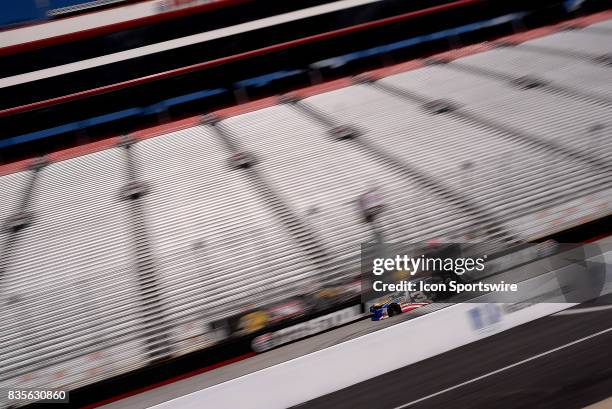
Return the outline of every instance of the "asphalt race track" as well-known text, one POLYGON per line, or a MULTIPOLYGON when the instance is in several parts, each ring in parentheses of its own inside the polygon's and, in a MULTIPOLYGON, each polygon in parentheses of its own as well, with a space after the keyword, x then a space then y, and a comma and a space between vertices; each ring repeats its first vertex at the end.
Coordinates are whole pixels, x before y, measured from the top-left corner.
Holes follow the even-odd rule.
MULTIPOLYGON (((406 404, 465 382, 606 329, 612 326, 612 293, 595 302, 584 304, 498 334, 480 341, 300 405, 299 408, 341 408, 396 409, 406 404)), ((480 407, 484 408, 525 407, 581 407, 604 399, 612 395, 612 330, 606 333, 486 378, 424 400, 408 407, 480 407), (511 376, 512 382, 506 382, 511 376)), ((328 347, 429 313, 449 305, 435 303, 377 323, 367 319, 280 347, 262 354, 120 399, 103 406, 108 409, 143 409, 328 347)), ((538 263, 522 269, 520 279, 528 279, 542 273, 538 263)), ((506 273, 501 273, 494 280, 504 279, 506 273)))
POLYGON ((608 295, 595 302, 587 303, 515 328, 424 361, 411 365, 339 391, 296 406, 300 409, 331 408, 337 409, 346 408, 356 409, 447 408, 579 408, 604 400, 612 395, 612 295, 608 295))

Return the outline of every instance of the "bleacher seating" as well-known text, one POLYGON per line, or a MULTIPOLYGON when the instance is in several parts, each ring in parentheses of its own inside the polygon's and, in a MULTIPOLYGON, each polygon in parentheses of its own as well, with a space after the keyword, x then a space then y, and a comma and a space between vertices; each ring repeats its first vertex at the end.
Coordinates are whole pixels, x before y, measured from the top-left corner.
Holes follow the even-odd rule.
POLYGON ((261 170, 272 185, 277 187, 302 216, 307 218, 327 247, 340 254, 346 253, 358 260, 359 248, 358 243, 368 241, 372 236, 370 229, 362 220, 357 203, 358 196, 371 188, 378 188, 383 195, 387 208, 382 215, 379 223, 387 240, 424 240, 461 225, 465 228, 467 221, 446 203, 440 201, 408 179, 370 158, 355 146, 334 140, 323 127, 288 107, 283 105, 227 119, 225 123, 232 128, 247 148, 261 158, 261 170), (307 215, 310 208, 318 209, 314 214, 307 215))
MULTIPOLYGON (((3 374, 26 372, 42 363, 69 359, 92 352, 109 343, 137 338, 140 325, 139 317, 141 306, 137 290, 137 278, 132 272, 130 225, 124 202, 120 201, 119 190, 124 180, 121 152, 117 150, 106 150, 101 152, 51 164, 42 170, 35 185, 28 209, 34 215, 31 225, 14 234, 12 249, 7 255, 4 249, 5 264, 2 282, 2 346, 1 357, 3 374)), ((19 203, 31 171, 1 177, 3 193, 13 193, 10 202, 19 203), (10 183, 20 175, 20 183, 10 183)), ((19 209, 11 208, 12 213, 19 209)))
MULTIPOLYGON (((509 231, 521 232, 521 226, 509 226, 514 218, 526 212, 532 212, 540 206, 549 206, 556 193, 564 196, 570 188, 580 189, 590 185, 595 192, 601 185, 601 178, 607 175, 592 175, 579 163, 567 161, 562 157, 555 157, 504 139, 497 133, 442 115, 429 115, 420 105, 399 102, 391 96, 364 85, 360 85, 309 98, 313 103, 332 112, 348 121, 368 130, 364 137, 423 169, 447 185, 462 192, 492 211, 505 223, 509 231), (470 169, 461 169, 462 164, 472 160, 478 158, 470 169)), ((417 76, 416 71, 381 80, 394 84, 401 83, 398 77, 411 79, 417 76)), ((485 89, 479 89, 481 98, 491 95, 485 89)), ((421 86, 426 90, 436 85, 423 82, 421 86)), ((430 67, 419 71, 425 73, 438 68, 430 67)), ((413 195, 411 200, 420 201, 419 195, 413 195)), ((476 93, 475 88, 469 88, 469 92, 476 93)), ((511 112, 513 106, 505 106, 511 112)), ((454 86, 458 82, 450 81, 454 86)), ((608 184, 611 178, 607 174, 608 184)))
POLYGON ((158 138, 150 139, 137 144, 135 148, 142 171, 142 178, 152 185, 151 193, 145 197, 146 208, 151 234, 159 264, 169 315, 178 317, 188 308, 200 311, 212 320, 235 313, 237 307, 248 304, 259 304, 298 293, 312 281, 317 279, 303 252, 291 239, 290 235, 280 226, 273 213, 252 190, 240 171, 232 170, 228 161, 229 155, 215 136, 205 125, 158 138))
MULTIPOLYGON (((554 95, 538 89, 524 90, 512 87, 506 83, 476 75, 453 70, 442 65, 382 79, 381 81, 422 93, 432 99, 444 98, 452 99, 465 106, 465 110, 488 120, 524 133, 530 134, 544 141, 558 142, 568 147, 583 150, 587 149, 592 142, 589 130, 593 125, 607 122, 609 117, 609 108, 602 107, 586 103, 562 96, 554 95)), ((596 156, 605 159, 607 146, 604 142, 596 156)))
MULTIPOLYGON (((612 85, 609 80, 609 68, 603 65, 597 65, 587 60, 583 60, 561 55, 543 55, 537 52, 530 52, 528 47, 520 45, 514 47, 505 47, 492 50, 486 53, 477 54, 461 59, 461 65, 486 69, 517 77, 526 75, 541 78, 552 83, 579 90, 603 98, 612 98, 612 85)), ((524 43, 528 46, 532 41, 524 43)))

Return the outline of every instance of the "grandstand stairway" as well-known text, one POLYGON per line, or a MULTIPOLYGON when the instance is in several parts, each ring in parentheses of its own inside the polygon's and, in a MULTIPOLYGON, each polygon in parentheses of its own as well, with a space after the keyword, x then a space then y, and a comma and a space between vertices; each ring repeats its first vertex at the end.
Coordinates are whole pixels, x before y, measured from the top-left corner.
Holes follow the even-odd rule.
POLYGON ((31 205, 33 193, 39 180, 39 173, 46 164, 45 158, 39 158, 34 160, 30 167, 29 178, 14 209, 12 214, 6 219, 0 228, 4 230, 6 235, 0 254, 0 290, 2 287, 2 280, 6 269, 10 260, 11 254, 19 235, 19 231, 32 222, 33 215, 31 211, 31 205))
POLYGON ((126 176, 127 180, 121 193, 122 199, 129 201, 128 207, 130 224, 133 239, 134 265, 138 278, 142 307, 142 337, 148 351, 151 362, 167 357, 170 353, 170 342, 168 332, 170 325, 167 320, 163 303, 154 253, 151 245, 146 218, 145 210, 142 201, 142 196, 148 193, 147 185, 140 181, 137 161, 132 147, 134 142, 129 136, 123 136, 117 146, 124 151, 126 176))

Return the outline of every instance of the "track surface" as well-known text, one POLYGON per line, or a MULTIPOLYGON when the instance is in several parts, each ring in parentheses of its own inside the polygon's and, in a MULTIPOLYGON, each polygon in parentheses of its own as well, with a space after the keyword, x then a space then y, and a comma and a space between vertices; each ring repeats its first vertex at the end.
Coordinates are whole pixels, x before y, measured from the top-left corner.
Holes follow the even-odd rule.
POLYGON ((301 409, 330 408, 371 409, 434 408, 579 408, 605 399, 612 395, 612 328, 612 295, 608 295, 593 303, 587 303, 551 316, 543 318, 421 362, 403 368, 297 406, 301 409), (576 343, 571 343, 608 329, 608 331, 576 343), (527 362, 503 369, 530 358, 534 358, 527 362))
MULTIPOLYGON (((598 331, 612 326, 612 309, 554 316, 535 321, 445 354, 399 370, 390 375, 385 375, 304 404, 300 408, 393 408, 474 378, 598 331)), ((143 409, 328 347, 415 318, 446 306, 442 304, 432 304, 380 322, 364 320, 324 333, 209 371, 167 384, 103 405, 108 409, 143 409)), ((489 392, 479 397, 490 397, 490 401, 482 402, 479 407, 505 407, 497 401, 503 396, 513 397, 507 407, 527 407, 517 400, 531 393, 538 396, 549 390, 558 393, 559 386, 572 385, 546 374, 548 385, 528 384, 541 376, 538 371, 533 375, 521 373, 517 376, 529 382, 520 391, 507 388, 489 392)), ((606 359, 599 359, 599 355, 606 357, 605 341, 612 348, 612 332, 583 343, 588 348, 592 347, 596 363, 608 368, 607 394, 596 393, 590 402, 583 402, 580 406, 600 400, 612 395, 612 351, 606 359)), ((516 368, 499 375, 422 402, 418 407, 437 407, 446 397, 467 391, 472 394, 488 381, 503 379, 521 368, 516 368)), ((541 275, 543 267, 540 262, 535 262, 513 273, 507 272, 482 281, 506 279, 520 281, 541 275)), ((570 359, 575 349, 583 348, 582 344, 554 354, 547 358, 557 359, 566 366, 577 368, 580 363, 570 359)), ((586 366, 577 372, 588 383, 588 376, 596 373, 596 366, 586 366)), ((607 308, 612 303, 612 294, 595 303, 597 307, 607 308)), ((456 406, 450 401, 449 407, 475 407, 479 402, 471 403, 470 397, 456 406)), ((581 311, 593 307, 592 302, 567 311, 581 311)), ((539 365, 544 358, 525 365, 539 365)), ((561 370, 553 365, 552 372, 561 370)), ((512 382, 512 387, 519 384, 512 382)))
POLYGON ((247 359, 224 366, 184 379, 174 382, 131 396, 112 402, 102 407, 106 409, 142 409, 233 379, 334 345, 417 317, 434 309, 442 308, 445 306, 437 304, 412 311, 381 322, 374 322, 368 319, 360 321, 260 354, 251 357, 247 359))

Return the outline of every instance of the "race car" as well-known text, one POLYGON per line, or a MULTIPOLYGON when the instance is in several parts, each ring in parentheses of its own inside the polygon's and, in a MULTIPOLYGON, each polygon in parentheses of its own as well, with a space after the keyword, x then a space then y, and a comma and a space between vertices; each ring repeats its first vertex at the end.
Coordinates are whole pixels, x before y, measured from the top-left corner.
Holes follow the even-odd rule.
POLYGON ((378 321, 416 309, 429 304, 433 301, 433 297, 422 291, 404 292, 402 291, 389 294, 378 300, 375 304, 370 307, 371 319, 374 321, 378 321))
POLYGON ((417 303, 413 303, 405 302, 400 299, 394 299, 392 302, 383 304, 377 304, 370 307, 371 319, 374 321, 378 321, 406 312, 416 309, 429 304, 431 302, 417 303))
MULTIPOLYGON (((369 309, 372 321, 378 321, 416 309, 429 304, 437 300, 442 300, 448 298, 449 294, 442 292, 437 293, 422 291, 401 291, 388 294, 378 299, 369 309)), ((424 281, 431 283, 445 282, 448 278, 437 276, 432 276, 412 280, 413 282, 424 281)))

